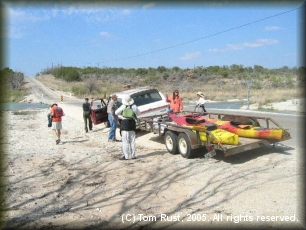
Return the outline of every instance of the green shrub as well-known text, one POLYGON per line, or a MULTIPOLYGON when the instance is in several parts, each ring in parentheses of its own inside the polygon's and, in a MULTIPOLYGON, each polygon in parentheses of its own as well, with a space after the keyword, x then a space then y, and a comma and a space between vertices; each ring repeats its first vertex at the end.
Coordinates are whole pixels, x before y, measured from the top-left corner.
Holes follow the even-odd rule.
POLYGON ((88 89, 87 90, 86 86, 82 85, 74 85, 71 90, 74 94, 76 96, 81 96, 87 93, 88 89))
POLYGON ((262 85, 261 82, 257 81, 253 81, 251 87, 254 89, 262 89, 262 85))
POLYGON ((229 74, 228 71, 222 69, 222 70, 219 71, 219 74, 222 75, 223 78, 228 78, 229 74))
POLYGON ((20 90, 13 90, 9 89, 11 90, 7 90, 5 95, 4 96, 3 102, 5 103, 14 102, 19 102, 23 100, 25 96, 27 96, 29 93, 29 91, 24 89, 20 90))
POLYGON ((81 79, 79 71, 74 67, 61 67, 57 69, 56 69, 54 73, 54 75, 56 78, 60 78, 68 82, 77 81, 81 81, 81 79))
POLYGON ((75 81, 79 81, 81 80, 79 72, 76 69, 72 68, 68 70, 65 77, 64 76, 64 80, 68 81, 69 82, 75 81))
POLYGON ((144 68, 139 68, 136 70, 136 74, 142 76, 142 75, 146 75, 148 72, 148 70, 144 68))

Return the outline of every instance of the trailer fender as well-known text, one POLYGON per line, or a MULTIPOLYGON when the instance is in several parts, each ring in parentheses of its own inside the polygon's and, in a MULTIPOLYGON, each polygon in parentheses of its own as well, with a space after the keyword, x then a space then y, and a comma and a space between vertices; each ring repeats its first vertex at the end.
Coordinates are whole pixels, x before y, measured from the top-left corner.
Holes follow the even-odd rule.
POLYGON ((196 133, 191 130, 183 128, 175 127, 171 126, 167 126, 169 127, 165 128, 165 133, 168 129, 169 130, 173 132, 177 133, 178 136, 180 133, 185 133, 189 139, 190 141, 191 149, 195 149, 200 147, 202 146, 199 137, 196 133))

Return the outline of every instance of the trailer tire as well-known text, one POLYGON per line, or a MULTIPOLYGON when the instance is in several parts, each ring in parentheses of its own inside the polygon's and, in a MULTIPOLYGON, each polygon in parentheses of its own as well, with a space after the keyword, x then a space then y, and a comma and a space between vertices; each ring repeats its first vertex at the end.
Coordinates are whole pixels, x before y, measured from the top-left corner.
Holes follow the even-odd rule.
POLYGON ((174 155, 179 153, 178 148, 178 139, 177 135, 173 132, 171 131, 167 131, 165 134, 164 140, 165 142, 166 147, 169 153, 174 155))
POLYGON ((190 141, 188 137, 185 133, 180 133, 178 137, 178 148, 180 153, 182 157, 187 158, 191 158, 193 154, 193 150, 191 149, 191 145, 190 141))

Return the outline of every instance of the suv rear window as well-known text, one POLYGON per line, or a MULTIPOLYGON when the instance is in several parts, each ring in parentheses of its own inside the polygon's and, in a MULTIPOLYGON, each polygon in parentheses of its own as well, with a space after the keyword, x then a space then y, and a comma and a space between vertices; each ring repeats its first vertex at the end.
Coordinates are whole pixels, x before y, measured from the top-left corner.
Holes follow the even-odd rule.
POLYGON ((134 103, 138 106, 140 106, 148 104, 159 101, 163 100, 162 99, 162 98, 158 92, 154 90, 155 91, 151 91, 143 92, 132 95, 133 100, 134 98, 134 103))

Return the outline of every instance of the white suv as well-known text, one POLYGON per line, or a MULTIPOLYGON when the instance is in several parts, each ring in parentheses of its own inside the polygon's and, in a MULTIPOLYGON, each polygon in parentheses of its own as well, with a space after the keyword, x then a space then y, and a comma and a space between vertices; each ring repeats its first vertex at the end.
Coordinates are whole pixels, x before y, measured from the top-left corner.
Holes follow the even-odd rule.
POLYGON ((166 99, 164 95, 156 89, 146 87, 143 87, 139 88, 131 89, 115 93, 117 96, 117 100, 121 103, 123 98, 127 95, 134 99, 134 103, 137 106, 141 113, 138 117, 145 117, 158 115, 166 113, 168 108, 169 108, 169 103, 166 102, 166 99))
MULTIPOLYGON (((147 87, 137 88, 114 93, 117 95, 117 99, 120 104, 122 103, 122 99, 127 95, 134 99, 134 104, 136 104, 141 113, 141 114, 136 117, 141 117, 156 116, 166 113, 169 107, 169 103, 167 103, 164 95, 156 89, 147 87)), ((102 98, 100 103, 100 101, 95 100, 91 102, 92 106, 91 116, 94 124, 99 124, 107 121, 107 117, 106 108, 110 98, 110 96, 106 104, 102 98), (103 113, 103 115, 100 114, 103 113), (98 115, 98 117, 95 116, 98 115)))

